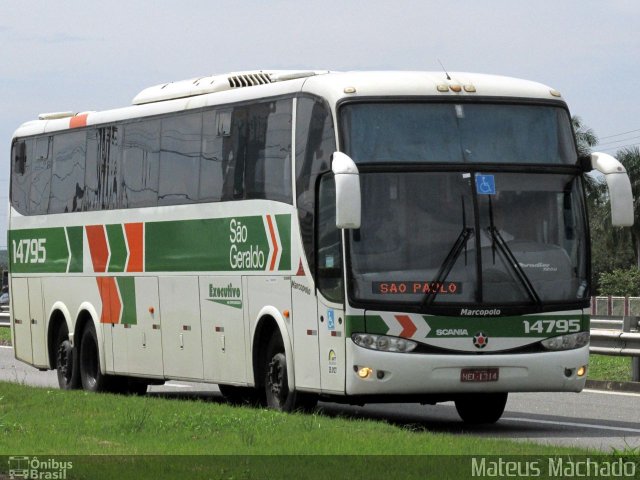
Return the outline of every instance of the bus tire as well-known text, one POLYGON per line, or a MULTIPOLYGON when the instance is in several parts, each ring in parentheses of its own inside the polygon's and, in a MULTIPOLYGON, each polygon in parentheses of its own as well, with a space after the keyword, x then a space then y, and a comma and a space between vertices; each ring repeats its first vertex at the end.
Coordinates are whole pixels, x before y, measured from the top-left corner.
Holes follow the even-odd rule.
POLYGON ((507 401, 508 393, 504 392, 498 393, 484 393, 461 395, 455 399, 455 406, 458 413, 461 418, 465 423, 477 425, 484 424, 492 424, 498 421, 503 414, 507 401))
POLYGON ((100 369, 99 352, 97 337, 93 324, 89 323, 83 331, 80 344, 79 367, 82 386, 85 391, 94 392, 100 392, 113 391, 110 377, 102 373, 100 369))
POLYGON ((288 381, 288 373, 285 350, 281 336, 276 333, 270 339, 266 350, 265 375, 264 381, 266 401, 268 407, 276 410, 287 412, 298 410, 310 410, 314 408, 317 402, 317 396, 309 393, 294 391, 289 390, 288 381))
POLYGON ((67 326, 62 326, 57 332, 55 345, 56 347, 55 368, 57 372, 57 378, 60 389, 65 390, 79 389, 82 386, 80 378, 76 351, 69 340, 67 326))

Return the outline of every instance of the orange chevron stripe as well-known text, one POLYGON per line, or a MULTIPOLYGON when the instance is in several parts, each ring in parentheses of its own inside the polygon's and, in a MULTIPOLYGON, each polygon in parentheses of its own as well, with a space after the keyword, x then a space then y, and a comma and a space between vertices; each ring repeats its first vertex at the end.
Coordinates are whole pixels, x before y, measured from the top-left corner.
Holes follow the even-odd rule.
POLYGON ((279 252, 279 247, 276 238, 275 232, 270 214, 266 216, 273 247, 274 249, 269 270, 272 271, 275 269, 275 264, 278 252, 279 252))
POLYGON ((128 272, 142 272, 144 265, 144 223, 129 223, 124 225, 125 233, 129 251, 129 257, 125 271, 128 272))
POLYGON ((402 332, 398 336, 406 338, 411 338, 417 330, 417 328, 411 319, 408 315, 395 315, 396 320, 398 321, 403 328, 402 332))
POLYGON ((102 310, 100 322, 110 324, 119 324, 122 311, 122 304, 119 298, 118 286, 115 277, 96 277, 102 303, 102 310))
POLYGON ((85 227, 91 257, 95 273, 106 272, 107 265, 109 257, 109 250, 104 227, 101 225, 93 225, 85 227))

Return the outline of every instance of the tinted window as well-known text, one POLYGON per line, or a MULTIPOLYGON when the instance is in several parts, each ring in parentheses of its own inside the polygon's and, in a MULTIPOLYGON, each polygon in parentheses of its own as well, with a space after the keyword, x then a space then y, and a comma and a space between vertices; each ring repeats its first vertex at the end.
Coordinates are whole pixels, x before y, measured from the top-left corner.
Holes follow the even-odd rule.
POLYGON ((119 208, 118 187, 120 152, 119 146, 120 142, 120 134, 119 127, 110 126, 91 130, 87 134, 86 187, 85 199, 83 210, 95 210, 119 208))
POLYGON ((206 111, 203 116, 202 151, 202 157, 200 169, 199 190, 199 201, 217 201, 233 199, 233 191, 235 164, 231 146, 231 110, 206 111))
POLYGON ((162 120, 162 135, 160 157, 160 172, 158 205, 164 205, 179 204, 195 202, 198 196, 200 157, 202 118, 201 114, 191 114, 162 120))
POLYGON ((249 113, 247 139, 247 156, 245 162, 245 176, 246 198, 262 198, 291 203, 291 135, 292 131, 291 120, 291 100, 281 100, 276 102, 262 103, 250 107, 249 113))
POLYGON ((291 203, 291 100, 282 100, 235 107, 232 112, 230 135, 223 150, 224 158, 233 158, 235 165, 233 173, 233 186, 229 180, 225 185, 225 193, 230 194, 233 198, 266 199, 291 203))
POLYGON ((80 210, 84 193, 86 137, 85 132, 74 132, 58 135, 54 138, 53 151, 53 167, 49 208, 49 213, 56 213, 71 212, 80 210))
POLYGON ((358 163, 383 163, 390 162, 413 163, 484 163, 575 164, 577 160, 569 116, 563 108, 551 106, 498 104, 410 103, 361 103, 345 105, 340 112, 343 124, 345 151, 358 163))
POLYGON ((123 160, 122 169, 123 173, 122 204, 124 208, 146 207, 157 205, 158 197, 158 185, 160 138, 160 121, 145 121, 124 125, 123 160))
POLYGON ((30 165, 27 159, 32 157, 32 150, 33 140, 20 140, 13 143, 12 154, 12 173, 11 196, 11 201, 12 205, 20 214, 28 214, 28 198, 30 182, 30 165))
POLYGON ((32 163, 32 176, 30 194, 30 214, 34 215, 47 214, 51 186, 52 170, 52 153, 53 137, 40 137, 35 140, 35 154, 32 163))

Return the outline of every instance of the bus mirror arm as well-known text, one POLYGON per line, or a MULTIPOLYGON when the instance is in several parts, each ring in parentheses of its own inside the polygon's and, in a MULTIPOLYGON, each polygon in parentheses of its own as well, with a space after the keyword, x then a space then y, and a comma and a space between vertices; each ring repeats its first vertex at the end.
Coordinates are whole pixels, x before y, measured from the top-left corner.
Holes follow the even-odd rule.
POLYGON ((341 152, 335 152, 332 156, 332 170, 334 174, 336 191, 336 227, 342 229, 356 229, 360 228, 361 220, 361 195, 359 173, 358 169, 354 161, 347 155, 341 152))
POLYGON ((614 157, 605 153, 597 152, 591 153, 591 168, 603 174, 607 183, 611 208, 612 226, 632 226, 634 222, 633 197, 630 180, 626 170, 622 164, 614 157))

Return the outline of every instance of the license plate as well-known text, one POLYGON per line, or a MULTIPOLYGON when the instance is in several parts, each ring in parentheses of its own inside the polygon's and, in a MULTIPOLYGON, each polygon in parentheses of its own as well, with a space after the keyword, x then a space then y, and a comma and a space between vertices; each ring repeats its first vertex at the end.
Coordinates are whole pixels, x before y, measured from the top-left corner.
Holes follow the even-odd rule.
POLYGON ((499 377, 499 368, 484 368, 480 369, 474 368, 468 368, 463 370, 462 368, 460 378, 461 382, 493 382, 498 381, 499 377))

